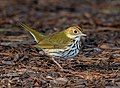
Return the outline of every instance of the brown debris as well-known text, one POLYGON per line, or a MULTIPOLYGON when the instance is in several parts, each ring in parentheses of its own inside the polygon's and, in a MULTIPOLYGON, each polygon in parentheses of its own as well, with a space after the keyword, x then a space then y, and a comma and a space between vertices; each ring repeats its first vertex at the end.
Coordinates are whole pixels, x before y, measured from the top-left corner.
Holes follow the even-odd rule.
POLYGON ((87 0, 75 0, 77 1, 71 0, 24 0, 24 2, 20 0, 1 0, 0 3, 0 88, 59 88, 116 88, 120 88, 120 19, 119 12, 120 4, 119 6, 120 1, 118 0, 115 1, 111 0, 94 0, 94 2, 87 0), (61 71, 51 59, 40 50, 36 49, 34 46, 36 43, 28 32, 21 29, 18 24, 19 22, 23 22, 30 25, 33 28, 46 35, 51 33, 58 32, 70 26, 77 25, 81 26, 83 29, 83 33, 87 34, 87 38, 83 40, 83 46, 81 51, 79 55, 73 58, 67 59, 62 58, 56 59, 59 64, 65 69, 61 71))

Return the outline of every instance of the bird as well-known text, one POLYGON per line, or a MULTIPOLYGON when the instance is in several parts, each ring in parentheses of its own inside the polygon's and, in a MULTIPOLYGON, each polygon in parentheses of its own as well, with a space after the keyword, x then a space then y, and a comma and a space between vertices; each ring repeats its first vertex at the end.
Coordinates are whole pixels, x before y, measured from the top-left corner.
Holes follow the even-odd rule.
POLYGON ((62 69, 62 65, 61 67, 60 65, 57 61, 56 62, 54 58, 63 58, 67 59, 68 58, 72 58, 76 56, 77 54, 78 56, 78 54, 81 49, 81 38, 86 36, 86 34, 82 33, 82 28, 78 26, 73 26, 69 27, 62 31, 55 33, 54 33, 50 35, 44 35, 34 29, 27 25, 23 23, 21 23, 20 26, 24 28, 26 31, 30 32, 30 33, 34 38, 37 43, 38 44, 34 46, 41 49, 48 55, 51 56, 53 61, 62 69))

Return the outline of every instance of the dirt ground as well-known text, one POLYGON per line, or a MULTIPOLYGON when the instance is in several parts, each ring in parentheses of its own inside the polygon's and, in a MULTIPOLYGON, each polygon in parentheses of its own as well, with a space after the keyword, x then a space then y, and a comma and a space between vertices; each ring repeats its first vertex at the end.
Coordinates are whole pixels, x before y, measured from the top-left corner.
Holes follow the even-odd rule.
POLYGON ((0 0, 0 88, 120 88, 120 1, 118 0, 22 0, 0 0), (41 51, 32 46, 36 44, 36 43, 31 35, 18 25, 19 22, 23 22, 30 25, 30 26, 43 34, 47 35, 52 33, 61 31, 70 26, 74 25, 78 25, 82 27, 84 33, 88 35, 83 42, 82 49, 79 54, 79 55, 74 58, 70 59, 65 59, 61 58, 56 60, 66 71, 61 71, 51 59, 48 55, 43 55, 41 51))

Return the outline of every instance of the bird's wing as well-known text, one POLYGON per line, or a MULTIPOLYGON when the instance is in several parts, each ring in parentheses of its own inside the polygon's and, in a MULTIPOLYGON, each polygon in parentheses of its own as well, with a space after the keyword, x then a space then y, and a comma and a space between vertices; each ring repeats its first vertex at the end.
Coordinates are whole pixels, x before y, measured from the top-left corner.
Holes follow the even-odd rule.
POLYGON ((72 40, 66 36, 63 32, 59 32, 59 33, 48 36, 46 38, 37 44, 42 48, 46 48, 53 49, 51 48, 58 49, 64 48, 69 44, 70 44, 72 40))

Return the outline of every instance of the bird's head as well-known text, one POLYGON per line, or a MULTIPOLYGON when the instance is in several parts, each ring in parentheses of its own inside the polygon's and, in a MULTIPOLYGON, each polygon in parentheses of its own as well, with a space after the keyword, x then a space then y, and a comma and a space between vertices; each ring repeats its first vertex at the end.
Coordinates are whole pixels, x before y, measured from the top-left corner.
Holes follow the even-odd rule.
POLYGON ((74 27, 70 27, 65 30, 65 34, 70 38, 72 39, 79 38, 83 36, 86 36, 86 34, 83 34, 81 31, 83 30, 78 26, 72 26, 74 27))

